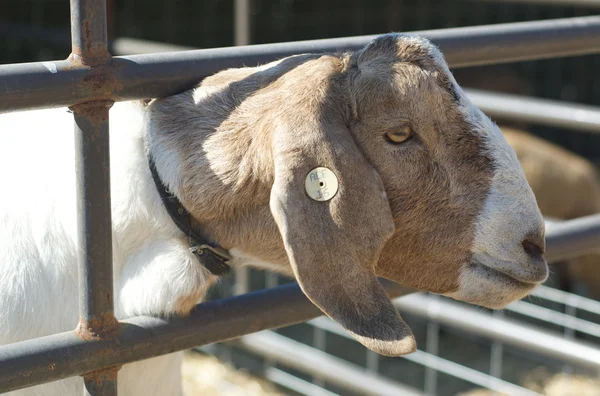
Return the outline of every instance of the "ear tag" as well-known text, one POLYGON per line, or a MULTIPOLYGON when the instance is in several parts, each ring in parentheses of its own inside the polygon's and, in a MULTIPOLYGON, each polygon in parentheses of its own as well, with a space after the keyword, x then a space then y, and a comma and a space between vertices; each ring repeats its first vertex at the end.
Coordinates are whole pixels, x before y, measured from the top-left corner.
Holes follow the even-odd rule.
POLYGON ((323 167, 317 167, 310 171, 305 180, 305 188, 307 193, 313 200, 320 201, 327 201, 334 197, 338 190, 339 185, 337 177, 330 169, 323 167))

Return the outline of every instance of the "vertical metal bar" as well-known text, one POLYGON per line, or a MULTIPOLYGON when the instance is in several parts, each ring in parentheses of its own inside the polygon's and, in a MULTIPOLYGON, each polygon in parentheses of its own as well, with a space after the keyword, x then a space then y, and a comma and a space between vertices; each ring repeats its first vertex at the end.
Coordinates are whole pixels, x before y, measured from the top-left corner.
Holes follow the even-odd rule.
MULTIPOLYGON (((250 44, 250 0, 234 0, 234 45, 238 46, 250 44)), ((233 287, 233 293, 236 295, 248 293, 250 285, 249 282, 249 269, 246 267, 240 267, 235 269, 235 283, 233 287)), ((231 347, 228 347, 224 355, 225 360, 231 363, 233 359, 231 347)))
POLYGON ((108 114, 111 102, 104 102, 100 105, 96 102, 73 107, 75 122, 75 141, 77 153, 77 178, 79 237, 81 266, 80 271, 80 326, 87 327, 100 336, 105 326, 116 327, 113 312, 112 255, 110 181, 108 122, 108 114))
POLYGON ((71 14, 71 20, 72 56, 83 63, 91 66, 108 63, 110 62, 111 58, 107 48, 107 31, 106 8, 106 0, 70 0, 71 14))
POLYGON ((238 295, 247 293, 250 291, 249 274, 249 267, 237 267, 234 271, 235 278, 235 283, 233 289, 233 294, 238 295))
POLYGON ((97 372, 93 375, 87 376, 84 377, 84 396, 90 395, 95 396, 112 396, 117 395, 117 369, 108 369, 97 372))
MULTIPOLYGON (((500 379, 502 378, 503 360, 503 354, 504 350, 502 341, 494 340, 491 347, 490 362, 490 376, 500 379)), ((504 310, 497 310, 493 312, 493 316, 502 319, 504 318, 504 310)))
MULTIPOLYGON (((326 350, 326 334, 325 330, 317 327, 313 327, 313 341, 312 346, 317 350, 325 352, 326 350)), ((325 377, 319 373, 320 374, 313 374, 312 379, 312 383, 322 388, 326 387, 325 386, 325 377)))
MULTIPOLYGON (((433 319, 430 319, 427 324, 426 343, 426 352, 431 355, 438 356, 439 352, 439 339, 440 325, 438 321, 433 319)), ((425 379, 424 390, 426 395, 437 395, 438 373, 437 369, 426 363, 425 374, 425 379)), ((431 295, 432 299, 432 303, 437 309, 437 305, 440 299, 440 295, 431 295)))
MULTIPOLYGON (((110 184, 109 132, 109 111, 113 101, 95 101, 72 106, 75 124, 75 133, 77 185, 79 257, 80 264, 79 279, 80 320, 75 334, 84 339, 101 339, 114 337, 118 331, 119 325, 114 316, 113 291, 111 207, 110 184)), ((72 45, 71 62, 83 64, 92 68, 111 63, 111 57, 107 48, 107 29, 106 0, 70 0, 72 45)), ((95 396, 112 396, 117 394, 117 368, 84 374, 84 395, 95 396)))
POLYGON ((367 350, 366 353, 367 353, 366 358, 366 366, 367 372, 369 372, 373 374, 377 374, 379 370, 379 361, 380 355, 370 350, 367 350))
MULTIPOLYGON (((576 341, 575 336, 575 330, 571 327, 564 326, 564 338, 571 341, 576 341)), ((569 315, 570 319, 576 318, 577 310, 573 305, 567 304, 565 306, 565 315, 569 315)), ((562 372, 570 376, 574 373, 574 369, 572 365, 568 363, 563 365, 562 372)))
POLYGON ((250 14, 251 0, 235 0, 234 7, 234 33, 235 31, 234 43, 236 46, 245 45, 249 45, 251 40, 251 27, 250 14))
MULTIPOLYGON (((78 205, 78 219, 80 254, 80 264, 79 279, 80 319, 76 332, 83 339, 110 338, 117 333, 118 325, 113 312, 112 240, 111 229, 109 142, 108 129, 108 113, 112 102, 91 102, 73 107, 75 122, 75 132, 78 205)), ((84 376, 85 388, 84 395, 101 396, 116 395, 116 371, 114 377, 98 376, 94 373, 84 376)))
MULTIPOLYGON (((266 288, 273 288, 279 285, 279 276, 274 273, 270 272, 265 275, 266 277, 266 288)), ((265 375, 272 369, 276 369, 275 365, 276 365, 277 361, 273 358, 269 356, 264 356, 263 368, 265 375)))

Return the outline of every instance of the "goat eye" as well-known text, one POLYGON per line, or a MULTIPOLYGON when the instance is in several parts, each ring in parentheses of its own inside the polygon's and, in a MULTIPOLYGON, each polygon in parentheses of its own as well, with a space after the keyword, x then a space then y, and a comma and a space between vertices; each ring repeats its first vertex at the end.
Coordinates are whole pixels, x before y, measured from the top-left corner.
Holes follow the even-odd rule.
POLYGON ((387 132, 386 135, 387 138, 390 142, 395 144, 404 142, 411 138, 413 134, 412 129, 408 126, 404 126, 404 127, 387 132))

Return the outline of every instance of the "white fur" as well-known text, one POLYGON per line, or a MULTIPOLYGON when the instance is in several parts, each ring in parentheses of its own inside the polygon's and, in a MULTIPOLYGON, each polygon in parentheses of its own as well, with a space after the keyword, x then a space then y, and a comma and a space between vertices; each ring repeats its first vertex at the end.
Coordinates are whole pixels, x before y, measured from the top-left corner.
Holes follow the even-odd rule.
MULTIPOLYGON (((6 344, 74 329, 78 320, 77 249, 73 117, 65 108, 7 114, 0 116, 0 167, 4 189, 0 197, 0 335, 0 344, 6 344)), ((142 114, 134 103, 115 104, 111 112, 111 172, 115 303, 115 314, 119 319, 137 315, 173 314, 178 299, 192 295, 194 290, 203 292, 214 282, 214 278, 190 253, 185 240, 166 212, 152 182, 144 150, 142 114)), ((180 352, 146 361, 127 365, 119 372, 119 392, 124 395, 175 395, 181 393, 180 352)), ((82 391, 82 381, 79 377, 16 391, 14 395, 79 395, 82 391)), ((172 163, 173 172, 177 172, 177 163, 172 163)))
POLYGON ((472 251, 474 257, 484 257, 484 268, 466 264, 460 273, 458 290, 449 295, 454 298, 476 304, 501 307, 514 300, 521 298, 530 292, 535 283, 543 282, 548 277, 548 269, 543 260, 531 259, 523 248, 522 241, 531 238, 542 243, 544 238, 544 222, 534 196, 515 153, 506 141, 499 128, 475 106, 474 106, 456 84, 456 90, 462 93, 461 101, 463 113, 484 136, 488 152, 494 162, 494 171, 491 185, 482 210, 477 219, 472 251), (518 280, 522 284, 512 283, 514 279, 518 280))

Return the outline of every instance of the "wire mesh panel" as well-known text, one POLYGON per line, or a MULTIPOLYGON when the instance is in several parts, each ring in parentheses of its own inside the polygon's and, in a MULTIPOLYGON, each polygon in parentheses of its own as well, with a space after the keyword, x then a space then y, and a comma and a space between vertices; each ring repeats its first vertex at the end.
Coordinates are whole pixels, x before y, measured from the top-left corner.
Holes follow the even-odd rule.
MULTIPOLYGON (((208 346, 207 350, 239 366, 264 376, 295 393, 313 395, 317 386, 326 394, 330 392, 347 395, 356 394, 391 394, 405 394, 452 395, 480 388, 512 395, 539 395, 543 381, 556 374, 563 373, 595 377, 600 369, 600 302, 543 285, 524 301, 515 302, 502 311, 489 311, 435 295, 422 294, 399 298, 396 304, 415 333, 419 347, 417 353, 398 358, 382 357, 367 350, 355 341, 335 322, 323 317, 302 324, 245 337, 240 341, 208 346), (368 375, 365 379, 355 373, 342 382, 337 377, 337 371, 352 370, 368 375), (499 338, 494 332, 513 332, 511 337, 499 338), (301 345, 309 346, 300 353, 293 352, 301 345), (540 380, 541 366, 544 371, 540 380)), ((268 287, 291 281, 285 278, 250 270, 246 279, 249 289, 268 287)), ((228 286, 214 291, 213 298, 226 294, 228 286)))

